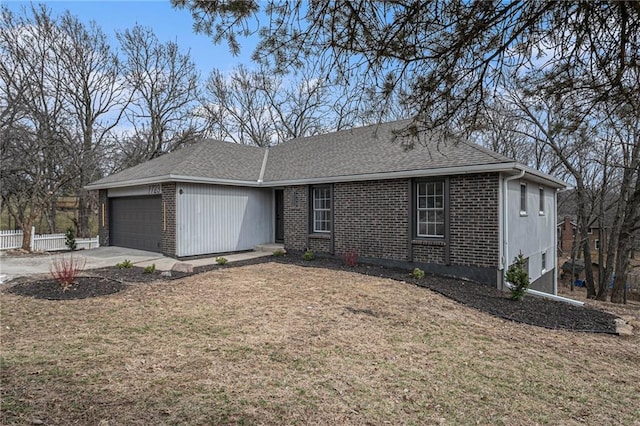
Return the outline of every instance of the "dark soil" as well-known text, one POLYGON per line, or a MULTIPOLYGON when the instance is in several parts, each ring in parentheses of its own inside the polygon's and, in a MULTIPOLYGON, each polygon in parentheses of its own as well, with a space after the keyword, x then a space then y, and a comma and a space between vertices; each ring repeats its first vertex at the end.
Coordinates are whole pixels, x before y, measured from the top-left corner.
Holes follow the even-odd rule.
POLYGON ((83 277, 79 277, 75 283, 64 291, 61 285, 52 279, 33 281, 18 283, 7 289, 9 293, 33 297, 38 299, 59 300, 86 299, 85 298, 102 296, 118 292, 126 288, 127 284, 178 279, 192 274, 171 271, 171 277, 162 277, 160 271, 155 271, 151 273, 145 273, 144 268, 138 267, 120 269, 114 266, 84 271, 83 277))
POLYGON ((7 289, 9 293, 32 297, 40 299, 57 300, 65 300, 82 299, 92 297, 102 296, 115 293, 123 290, 126 286, 124 283, 114 280, 102 277, 79 277, 73 285, 69 286, 65 291, 59 283, 52 279, 28 282, 17 284, 7 289))
POLYGON ((374 265, 359 264, 353 267, 347 266, 341 260, 332 258, 317 258, 312 261, 305 261, 294 254, 280 257, 268 258, 273 261, 356 272, 368 275, 393 279, 410 283, 427 288, 468 306, 504 319, 551 329, 560 329, 585 332, 616 334, 615 315, 591 308, 574 306, 569 304, 527 295, 522 301, 514 301, 509 298, 509 294, 491 286, 456 278, 428 275, 421 279, 416 279, 411 276, 411 271, 374 265))
MULTIPOLYGON (((522 301, 514 301, 509 298, 509 294, 490 286, 455 278, 428 275, 421 279, 414 279, 408 270, 384 267, 376 265, 358 264, 352 267, 346 265, 340 259, 319 257, 312 261, 304 261, 298 253, 288 255, 276 257, 265 257, 230 263, 224 266, 211 265, 194 268, 194 274, 220 269, 270 262, 275 262, 348 271, 407 282, 430 289, 475 309, 504 319, 546 328, 598 333, 616 333, 615 316, 605 312, 589 308, 573 306, 566 303, 552 301, 527 295, 522 301)), ((65 291, 53 280, 34 281, 15 285, 7 290, 11 293, 53 300, 66 300, 100 296, 117 292, 125 288, 127 283, 135 283, 177 279, 193 274, 171 271, 172 277, 162 277, 160 272, 145 273, 143 268, 137 267, 126 269, 108 267, 85 272, 93 277, 81 277, 76 284, 65 291)))

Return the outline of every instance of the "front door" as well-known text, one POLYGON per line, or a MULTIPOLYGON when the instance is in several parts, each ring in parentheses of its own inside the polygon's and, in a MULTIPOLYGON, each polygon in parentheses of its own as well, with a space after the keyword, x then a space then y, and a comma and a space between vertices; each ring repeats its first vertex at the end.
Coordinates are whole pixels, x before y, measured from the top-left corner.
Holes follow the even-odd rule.
POLYGON ((274 191, 275 197, 275 242, 280 243, 284 243, 284 191, 281 189, 277 189, 274 191))

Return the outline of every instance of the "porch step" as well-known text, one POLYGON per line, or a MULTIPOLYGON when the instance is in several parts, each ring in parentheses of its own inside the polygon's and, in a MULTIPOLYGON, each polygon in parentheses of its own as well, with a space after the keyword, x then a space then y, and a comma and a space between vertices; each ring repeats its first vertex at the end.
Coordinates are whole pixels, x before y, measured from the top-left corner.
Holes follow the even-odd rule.
POLYGON ((254 250, 257 251, 268 252, 272 253, 278 250, 280 250, 284 252, 286 252, 283 244, 271 243, 266 243, 264 244, 259 244, 254 247, 254 250))

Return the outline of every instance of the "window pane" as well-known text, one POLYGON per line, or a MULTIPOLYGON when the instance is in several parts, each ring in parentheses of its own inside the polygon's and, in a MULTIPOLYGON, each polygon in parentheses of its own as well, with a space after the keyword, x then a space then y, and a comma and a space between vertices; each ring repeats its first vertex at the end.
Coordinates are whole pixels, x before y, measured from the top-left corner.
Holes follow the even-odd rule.
POLYGON ((418 236, 431 237, 443 237, 445 228, 444 181, 434 181, 416 184, 416 206, 417 214, 416 233, 418 236))
POLYGON ((324 188, 314 188, 312 193, 313 197, 313 232, 329 232, 331 227, 330 225, 331 221, 331 192, 330 188, 322 187, 324 188))

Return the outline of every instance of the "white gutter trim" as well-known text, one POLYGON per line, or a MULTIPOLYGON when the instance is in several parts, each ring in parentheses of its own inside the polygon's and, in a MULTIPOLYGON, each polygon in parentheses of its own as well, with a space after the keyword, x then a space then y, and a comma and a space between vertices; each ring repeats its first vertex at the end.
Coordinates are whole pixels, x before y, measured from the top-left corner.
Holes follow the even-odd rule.
POLYGON ((455 175, 472 174, 486 172, 517 172, 517 163, 513 162, 511 163, 488 164, 468 166, 450 167, 446 167, 431 169, 420 169, 391 172, 383 172, 360 174, 320 177, 272 181, 267 181, 268 185, 277 186, 312 184, 317 184, 339 182, 348 182, 377 180, 433 176, 455 175))
POLYGON ((263 179, 267 164, 268 156, 269 152, 269 148, 267 147, 264 154, 263 160, 259 177, 257 183, 261 184, 263 183, 263 179))
MULTIPOLYGON (((473 174, 487 172, 529 173, 557 187, 566 187, 565 183, 550 177, 546 178, 538 172, 515 162, 508 163, 486 164, 467 166, 445 167, 430 169, 420 169, 391 172, 383 172, 336 176, 318 177, 272 181, 263 181, 264 175, 262 170, 257 181, 199 177, 184 175, 166 175, 100 184, 91 184, 84 187, 88 190, 93 190, 114 188, 166 182, 201 183, 256 187, 259 186, 272 187, 294 185, 317 184, 340 182, 349 182, 434 176, 473 174)), ((266 171, 267 152, 263 160, 263 167, 266 171)))

